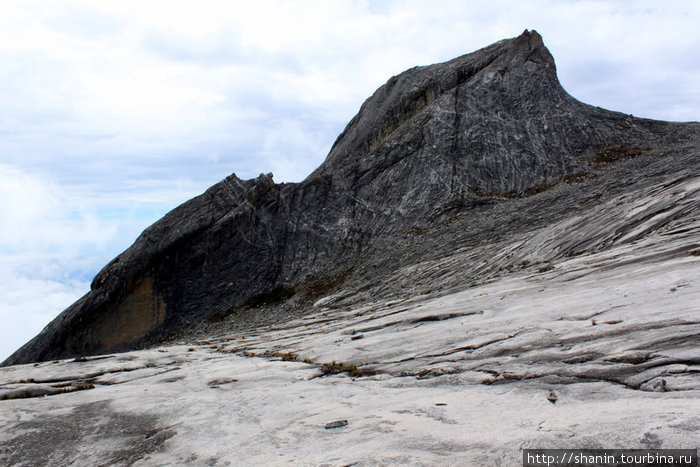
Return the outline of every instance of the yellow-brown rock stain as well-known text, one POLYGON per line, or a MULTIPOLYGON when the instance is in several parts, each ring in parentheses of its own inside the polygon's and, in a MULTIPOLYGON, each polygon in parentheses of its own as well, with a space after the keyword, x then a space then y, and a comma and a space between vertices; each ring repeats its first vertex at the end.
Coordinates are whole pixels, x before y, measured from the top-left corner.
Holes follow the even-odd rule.
POLYGON ((149 332, 164 322, 166 314, 166 304, 160 295, 154 292, 151 277, 147 275, 122 301, 112 313, 104 313, 99 316, 94 323, 94 329, 99 339, 99 348, 107 348, 143 335, 149 332))

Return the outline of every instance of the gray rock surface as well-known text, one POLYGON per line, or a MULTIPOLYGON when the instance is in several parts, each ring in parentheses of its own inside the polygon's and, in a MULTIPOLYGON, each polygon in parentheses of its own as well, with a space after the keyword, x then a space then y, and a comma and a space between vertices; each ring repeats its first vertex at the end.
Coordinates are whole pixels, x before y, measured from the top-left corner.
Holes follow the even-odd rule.
MULTIPOLYGON (((365 297, 372 293, 399 294, 393 283, 383 288, 398 266, 424 261, 426 247, 410 247, 410 243, 433 244, 440 252, 489 240, 497 250, 499 237, 528 228, 534 220, 516 216, 519 200, 504 204, 504 197, 519 198, 588 175, 592 161, 656 154, 698 141, 698 125, 645 120, 581 104, 566 93, 557 80, 554 62, 537 32, 528 32, 442 64, 414 68, 392 78, 368 99, 337 140, 324 163, 301 184, 274 184, 270 174, 245 182, 232 175, 148 228, 130 248, 105 267, 96 277, 89 293, 61 314, 36 337, 2 364, 6 365, 141 348, 226 315, 245 315, 241 327, 265 321, 270 315, 279 320, 302 312, 322 295, 347 283, 365 285, 365 297), (471 218, 462 243, 435 243, 433 227, 463 216, 471 218), (261 311, 258 307, 287 301, 278 313, 261 311), (509 224, 497 223, 502 209, 511 210, 509 224)), ((546 217, 580 204, 574 198, 569 202, 538 207, 546 217)), ((415 276, 406 280, 415 286, 415 276)))
POLYGON ((91 291, 0 368, 0 465, 521 465, 523 448, 698 448, 700 401, 700 124, 652 122, 587 106, 568 96, 557 83, 552 60, 535 31, 442 64, 410 70, 392 79, 371 97, 336 142, 326 162, 301 184, 275 185, 269 175, 246 181, 231 176, 157 222, 96 277, 91 291), (106 351, 148 345, 152 348, 111 354, 106 351), (61 359, 90 352, 104 355, 61 359))
POLYGON ((650 154, 594 170, 590 178, 573 184, 565 182, 528 198, 505 200, 488 208, 492 218, 473 213, 432 228, 426 235, 409 234, 393 240, 404 245, 406 254, 392 265, 393 272, 367 284, 361 271, 290 319, 289 303, 239 310, 177 343, 148 350, 0 368, 0 464, 5 465, 412 465, 520 466, 523 448, 697 448, 700 428, 700 308, 700 182, 697 145, 665 154, 650 154), (504 233, 492 241, 481 238, 494 225, 504 225, 504 233), (263 314, 270 319, 242 328, 242 324, 263 314), (551 212, 554 199, 569 208, 551 212), (524 217, 529 221, 512 230, 508 226, 524 217))

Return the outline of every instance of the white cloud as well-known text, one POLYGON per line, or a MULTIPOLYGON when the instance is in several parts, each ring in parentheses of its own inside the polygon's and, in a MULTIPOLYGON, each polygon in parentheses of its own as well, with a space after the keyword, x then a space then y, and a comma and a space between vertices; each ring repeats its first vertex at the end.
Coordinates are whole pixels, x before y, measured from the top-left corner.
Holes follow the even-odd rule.
POLYGON ((0 223, 3 227, 0 231, 0 327, 2 334, 0 341, 0 361, 34 335, 55 316, 58 311, 67 306, 87 291, 87 284, 71 276, 81 268, 85 259, 77 257, 77 250, 93 248, 95 243, 108 240, 109 232, 101 232, 91 217, 84 217, 76 221, 70 219, 69 212, 64 211, 66 198, 61 189, 47 177, 28 174, 14 167, 0 165, 0 223))
MULTIPOLYGON (((65 264, 52 263, 52 258, 48 255, 34 255, 30 253, 11 255, 0 253, 0 316, 0 362, 33 337, 61 311, 83 295, 89 288, 89 281, 66 277, 65 264)), ((69 259, 78 258, 60 258, 62 263, 69 259)), ((75 268, 80 266, 75 263, 70 266, 75 268)))
POLYGON ((106 205, 102 199, 86 199, 73 196, 48 175, 37 173, 31 174, 12 166, 0 164, 0 240, 0 361, 40 331, 53 317, 88 291, 92 276, 109 260, 132 242, 142 228, 162 215, 162 205, 155 204, 154 212, 148 212, 148 201, 138 200, 128 209, 106 205))

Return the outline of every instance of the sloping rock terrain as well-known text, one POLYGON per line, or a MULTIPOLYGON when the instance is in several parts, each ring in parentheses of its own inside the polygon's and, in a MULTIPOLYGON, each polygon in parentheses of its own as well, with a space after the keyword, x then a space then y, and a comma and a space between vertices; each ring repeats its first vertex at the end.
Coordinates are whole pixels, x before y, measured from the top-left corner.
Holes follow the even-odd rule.
POLYGON ((523 448, 697 448, 700 428, 700 217, 700 124, 649 121, 588 106, 568 96, 557 81, 553 60, 536 31, 526 33, 446 63, 407 70, 377 90, 339 137, 323 165, 300 184, 275 185, 270 175, 244 182, 233 175, 164 217, 96 277, 91 291, 6 362, 0 373, 0 464, 235 465, 295 463, 309 465, 520 465, 523 448))
POLYGON ((537 32, 526 32, 519 36, 442 64, 413 68, 391 79, 368 99, 335 143, 325 162, 302 183, 276 185, 269 174, 246 182, 231 175, 200 196, 180 206, 144 232, 132 246, 103 269, 93 281, 92 290, 52 322, 43 332, 6 361, 6 365, 131 349, 147 345, 212 316, 243 304, 275 301, 300 291, 338 282, 350 271, 366 267, 366 258, 379 254, 387 262, 394 262, 394 252, 378 246, 411 229, 424 229, 460 214, 497 203, 501 196, 530 194, 586 169, 592 159, 624 157, 697 139, 697 126, 640 119, 584 105, 568 95, 558 83, 554 62, 537 32))

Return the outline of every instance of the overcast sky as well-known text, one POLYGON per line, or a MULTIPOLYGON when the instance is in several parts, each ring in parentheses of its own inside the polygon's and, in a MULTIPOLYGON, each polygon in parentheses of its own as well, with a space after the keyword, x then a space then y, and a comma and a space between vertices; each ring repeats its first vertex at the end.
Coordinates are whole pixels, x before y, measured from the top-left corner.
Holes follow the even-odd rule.
POLYGON ((567 91, 581 101, 638 116, 680 121, 700 119, 700 1, 404 1, 172 1, 60 1, 4 0, 0 4, 0 272, 0 361, 33 336, 63 309, 89 290, 89 282, 100 268, 129 245, 143 229, 171 209, 233 172, 245 179, 272 171, 277 182, 300 181, 322 162, 333 141, 366 98, 388 78, 412 66, 444 61, 530 29, 537 30, 556 59, 560 80, 567 91))

